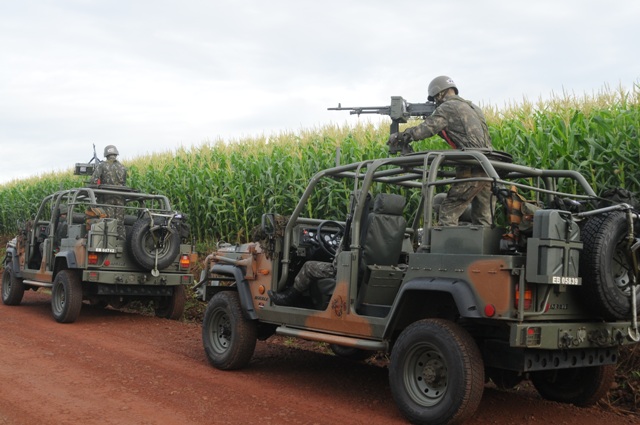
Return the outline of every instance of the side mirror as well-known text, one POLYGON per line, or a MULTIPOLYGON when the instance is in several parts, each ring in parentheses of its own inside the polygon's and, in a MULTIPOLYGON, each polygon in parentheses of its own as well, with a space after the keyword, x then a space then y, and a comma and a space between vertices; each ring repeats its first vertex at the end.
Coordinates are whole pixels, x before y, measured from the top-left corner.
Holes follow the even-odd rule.
POLYGON ((262 233, 269 236, 273 236, 275 233, 275 215, 272 213, 266 213, 262 215, 261 226, 262 233))

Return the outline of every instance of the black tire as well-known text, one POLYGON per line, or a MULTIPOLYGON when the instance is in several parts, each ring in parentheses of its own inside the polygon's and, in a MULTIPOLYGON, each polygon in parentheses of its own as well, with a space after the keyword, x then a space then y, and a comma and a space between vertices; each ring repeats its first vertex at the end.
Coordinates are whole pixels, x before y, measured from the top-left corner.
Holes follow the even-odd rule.
POLYGON ((16 277, 13 271, 13 267, 10 263, 6 263, 4 269, 2 277, 2 298, 3 304, 12 306, 20 304, 24 295, 25 287, 22 279, 16 277))
POLYGON ((83 296, 82 291, 82 283, 79 274, 69 270, 62 270, 55 277, 52 289, 52 298, 51 303, 53 316, 58 323, 72 323, 78 318, 82 305, 83 296))
POLYGON ((153 270, 156 266, 155 257, 158 250, 157 270, 161 270, 171 265, 175 260, 179 253, 180 247, 180 236, 177 230, 171 231, 167 229, 154 231, 155 235, 150 231, 150 219, 147 217, 140 219, 134 223, 128 238, 128 247, 135 261, 143 268, 149 270, 153 270), (161 248, 156 248, 156 244, 153 237, 164 240, 161 248))
POLYGON ((160 297, 155 302, 155 316, 172 320, 179 320, 183 315, 185 309, 186 299, 186 294, 184 286, 180 285, 174 287, 173 295, 169 297, 160 297))
POLYGON ((209 302, 204 317, 202 331, 203 344, 207 358, 211 365, 222 370, 231 370, 243 368, 248 364, 254 352, 257 339, 257 322, 244 318, 240 305, 238 293, 231 291, 224 291, 216 294, 209 302))
POLYGON ((371 357, 374 353, 373 351, 365 350, 351 347, 347 347, 335 344, 330 344, 329 346, 332 351, 336 356, 344 358, 355 361, 362 361, 371 357))
POLYGON ((410 421, 417 424, 451 424, 463 422, 474 414, 481 400, 484 389, 484 369, 480 352, 474 340, 464 329, 452 322, 441 319, 426 319, 414 323, 405 329, 398 338, 392 351, 389 369, 390 386, 393 397, 402 414, 410 421))
POLYGON ((538 392, 542 397, 548 400, 565 403, 569 403, 583 407, 592 405, 596 403, 605 396, 613 383, 616 369, 615 365, 601 365, 601 366, 531 372, 530 379, 538 392))
MULTIPOLYGON (((583 279, 584 302, 596 310, 600 316, 607 320, 621 320, 630 319, 632 315, 631 292, 631 279, 632 267, 626 240, 628 230, 626 214, 619 211, 592 217, 585 225, 582 230, 582 238, 584 245, 580 263, 580 273, 583 279)), ((640 290, 635 298, 640 308, 640 290)))

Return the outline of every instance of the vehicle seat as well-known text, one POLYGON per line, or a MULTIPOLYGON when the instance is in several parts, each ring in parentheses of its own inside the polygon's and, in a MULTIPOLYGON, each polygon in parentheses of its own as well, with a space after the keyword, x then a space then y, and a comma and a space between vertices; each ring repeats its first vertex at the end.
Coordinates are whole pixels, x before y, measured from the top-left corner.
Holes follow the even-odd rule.
POLYGON ((406 221, 402 214, 406 201, 401 195, 391 194, 378 194, 375 199, 373 209, 369 215, 362 230, 360 263, 358 274, 359 290, 355 309, 361 314, 369 314, 378 316, 385 315, 393 301, 402 279, 396 279, 380 281, 381 285, 370 281, 374 270, 377 276, 379 269, 382 273, 397 271, 397 266, 401 255, 406 227, 406 221))

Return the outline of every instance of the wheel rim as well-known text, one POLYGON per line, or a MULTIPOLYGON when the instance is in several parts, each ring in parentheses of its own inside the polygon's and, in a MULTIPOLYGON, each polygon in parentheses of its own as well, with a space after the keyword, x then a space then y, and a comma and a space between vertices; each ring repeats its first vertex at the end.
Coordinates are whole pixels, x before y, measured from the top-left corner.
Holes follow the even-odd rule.
POLYGON ((58 313, 63 310, 65 305, 66 299, 64 289, 62 284, 60 284, 55 287, 52 297, 53 306, 58 313))
POLYGON ((162 257, 168 252, 171 247, 171 233, 167 231, 165 234, 161 234, 160 239, 163 239, 162 247, 157 248, 157 243, 153 236, 151 230, 145 234, 144 238, 143 245, 146 251, 150 256, 154 257, 157 250, 158 252, 158 257, 162 257))
POLYGON ((433 406, 439 403, 443 398, 446 393, 448 381, 448 370, 442 354, 438 349, 429 344, 422 344, 413 348, 408 355, 404 370, 404 375, 405 385, 410 396, 415 402, 423 406, 433 406))
POLYGON ((625 296, 630 296, 630 277, 629 273, 630 267, 627 251, 628 251, 627 243, 624 238, 620 243, 617 244, 616 249, 614 253, 612 265, 613 278, 616 286, 625 296))
POLYGON ((209 340, 212 348, 218 353, 223 353, 230 348, 232 334, 230 317, 225 311, 216 311, 211 318, 211 324, 209 334, 209 340))

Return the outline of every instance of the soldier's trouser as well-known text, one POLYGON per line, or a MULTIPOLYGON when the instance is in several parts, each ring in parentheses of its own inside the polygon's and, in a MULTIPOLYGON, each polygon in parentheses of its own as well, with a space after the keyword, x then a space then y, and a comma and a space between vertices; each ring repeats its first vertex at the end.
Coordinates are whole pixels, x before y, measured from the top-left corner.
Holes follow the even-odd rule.
POLYGON ((335 268, 332 262, 309 261, 304 264, 294 280, 293 288, 300 293, 305 292, 309 287, 312 281, 335 276, 336 272, 335 268))
POLYGON ((439 226, 454 226, 458 224, 458 220, 469 204, 472 204, 472 223, 479 225, 491 225, 492 212, 495 204, 492 200, 491 195, 491 182, 476 181, 453 184, 440 207, 439 214, 439 226))

